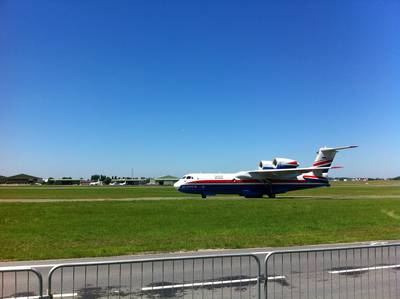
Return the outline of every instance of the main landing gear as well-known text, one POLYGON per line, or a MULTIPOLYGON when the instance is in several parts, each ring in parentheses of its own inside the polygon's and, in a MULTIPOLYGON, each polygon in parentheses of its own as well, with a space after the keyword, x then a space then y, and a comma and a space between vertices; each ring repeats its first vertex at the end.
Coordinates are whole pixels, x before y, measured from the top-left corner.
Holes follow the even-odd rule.
POLYGON ((276 194, 268 194, 268 197, 271 198, 276 198, 276 194))
POLYGON ((208 198, 207 197, 207 195, 205 194, 201 194, 201 197, 204 199, 208 198))

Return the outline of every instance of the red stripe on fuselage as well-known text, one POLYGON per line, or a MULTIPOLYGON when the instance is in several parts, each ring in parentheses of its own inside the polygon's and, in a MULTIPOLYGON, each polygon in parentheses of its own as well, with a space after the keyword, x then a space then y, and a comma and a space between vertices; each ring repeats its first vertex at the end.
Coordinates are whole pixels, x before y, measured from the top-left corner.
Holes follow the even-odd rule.
POLYGON ((199 180, 195 181, 192 181, 187 183, 194 184, 201 184, 206 183, 204 184, 213 183, 217 183, 221 184, 226 183, 228 184, 233 183, 241 184, 239 183, 259 183, 262 181, 256 180, 199 180))
POLYGON ((318 179, 325 180, 327 179, 323 177, 319 177, 314 175, 304 175, 303 178, 318 179))
POLYGON ((332 163, 333 160, 327 160, 325 161, 315 162, 314 161, 313 166, 319 166, 325 164, 332 163))
POLYGON ((277 179, 279 180, 270 180, 272 184, 279 183, 308 183, 308 181, 306 180, 281 180, 277 179))

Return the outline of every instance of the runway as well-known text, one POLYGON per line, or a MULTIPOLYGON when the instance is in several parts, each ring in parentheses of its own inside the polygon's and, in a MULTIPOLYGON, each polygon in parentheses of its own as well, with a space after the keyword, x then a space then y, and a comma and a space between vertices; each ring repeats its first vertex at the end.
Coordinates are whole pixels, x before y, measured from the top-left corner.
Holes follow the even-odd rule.
MULTIPOLYGON (((400 283, 398 283, 400 264, 400 249, 395 246, 385 246, 396 242, 373 242, 372 246, 385 245, 381 247, 343 250, 343 246, 364 246, 372 243, 342 244, 329 245, 332 250, 320 251, 328 245, 282 248, 266 248, 231 250, 210 250, 193 252, 123 256, 95 258, 15 262, 0 262, 0 269, 12 267, 33 267, 42 274, 45 293, 48 288, 47 276, 51 268, 60 264, 75 265, 56 270, 53 275, 52 291, 53 297, 100 298, 106 297, 153 298, 258 298, 258 291, 264 299, 266 290, 269 298, 395 298, 400 296, 400 283), (267 272, 265 268, 265 258, 273 251, 286 251, 274 254, 268 259, 267 272), (260 264, 260 277, 258 271, 258 260, 260 264), (110 261, 111 265, 103 264, 110 261), (86 266, 79 266, 82 262, 86 266), (126 263, 133 260, 135 263, 126 263), (314 251, 301 251, 308 249, 314 251)), ((33 298, 38 295, 33 276, 25 277, 8 273, 1 276, 3 291, 2 298, 33 298), (15 277, 19 281, 15 284, 15 277)))

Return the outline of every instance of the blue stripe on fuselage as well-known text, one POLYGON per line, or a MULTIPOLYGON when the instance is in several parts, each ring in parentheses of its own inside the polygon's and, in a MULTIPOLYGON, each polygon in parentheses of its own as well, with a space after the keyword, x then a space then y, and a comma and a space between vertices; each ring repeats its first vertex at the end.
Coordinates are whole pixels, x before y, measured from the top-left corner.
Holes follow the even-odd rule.
POLYGON ((297 164, 296 166, 292 165, 279 165, 275 168, 278 169, 293 169, 297 168, 297 164))
POLYGON ((310 180, 310 182, 294 183, 272 183, 271 185, 265 184, 211 184, 192 184, 188 183, 180 186, 178 190, 183 193, 202 194, 210 195, 221 194, 237 194, 241 195, 249 193, 260 194, 267 194, 271 193, 274 194, 283 193, 294 190, 313 188, 327 186, 329 186, 329 182, 326 180, 310 180))
POLYGON ((266 166, 262 168, 264 170, 269 169, 293 169, 297 168, 297 166, 291 165, 279 165, 275 168, 275 167, 266 166))

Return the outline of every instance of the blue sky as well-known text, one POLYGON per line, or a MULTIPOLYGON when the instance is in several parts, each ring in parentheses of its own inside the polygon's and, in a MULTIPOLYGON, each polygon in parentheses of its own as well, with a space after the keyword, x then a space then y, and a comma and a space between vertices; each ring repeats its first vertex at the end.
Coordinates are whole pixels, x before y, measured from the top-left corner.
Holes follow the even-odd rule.
POLYGON ((123 176, 130 176, 132 167, 139 176, 177 175, 197 171, 233 171, 256 168, 259 160, 283 156, 297 159, 304 165, 312 164, 317 147, 359 144, 360 148, 339 154, 336 163, 346 167, 330 175, 389 177, 400 175, 400 3, 396 1, 83 1, 9 1, 0 1, 0 174, 7 175, 23 172, 44 177, 60 176, 86 177, 94 173, 123 176))

